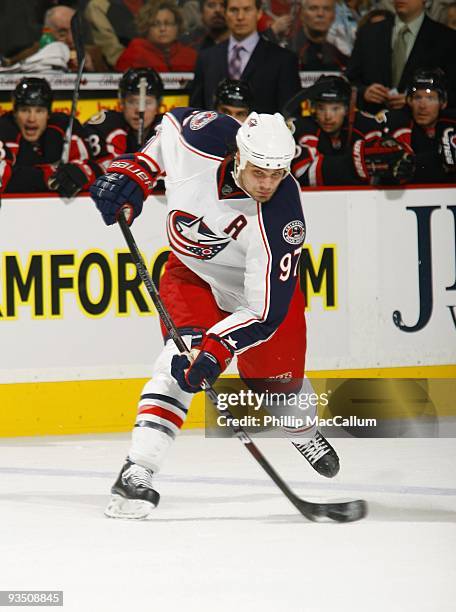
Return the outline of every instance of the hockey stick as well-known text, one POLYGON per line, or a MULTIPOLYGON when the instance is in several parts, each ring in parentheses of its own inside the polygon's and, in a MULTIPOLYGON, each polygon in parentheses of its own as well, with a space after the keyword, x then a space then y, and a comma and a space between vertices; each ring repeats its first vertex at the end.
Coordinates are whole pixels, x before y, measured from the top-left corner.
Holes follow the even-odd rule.
POLYGON ((84 44, 82 34, 82 28, 79 13, 76 12, 71 19, 71 29, 77 57, 78 65, 78 72, 74 87, 71 109, 68 124, 65 132, 60 163, 61 165, 66 164, 69 160, 74 119, 76 115, 79 92, 85 60, 85 55, 84 44))
POLYGON ((357 90, 357 86, 352 86, 351 91, 350 101, 348 113, 348 120, 347 141, 346 146, 349 147, 352 143, 352 139, 354 123, 356 115, 357 90))
POLYGON ((147 81, 145 77, 141 77, 139 81, 139 123, 137 136, 137 140, 139 147, 142 147, 144 140, 144 127, 145 113, 146 97, 146 93, 147 81))
MULTIPOLYGON (((338 522, 350 522, 362 519, 367 513, 367 503, 363 500, 356 500, 347 502, 331 503, 322 503, 306 501, 297 496, 283 480, 267 460, 243 428, 233 424, 233 417, 229 410, 220 408, 217 394, 213 387, 206 382, 204 387, 204 391, 218 412, 226 417, 236 436, 288 499, 304 517, 315 522, 321 519, 328 519, 338 522)), ((159 295, 158 289, 149 275, 143 259, 125 217, 121 213, 118 220, 121 230, 128 246, 139 274, 156 308, 159 315, 171 338, 180 352, 189 355, 188 349, 159 295)))

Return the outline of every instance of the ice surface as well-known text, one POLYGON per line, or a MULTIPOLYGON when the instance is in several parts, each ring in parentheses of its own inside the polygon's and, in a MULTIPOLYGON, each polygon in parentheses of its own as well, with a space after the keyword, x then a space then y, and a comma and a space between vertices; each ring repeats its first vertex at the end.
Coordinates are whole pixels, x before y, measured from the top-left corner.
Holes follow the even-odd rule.
POLYGON ((331 482, 319 477, 290 444, 283 440, 269 439, 257 441, 278 472, 306 499, 344 499, 362 497, 368 501, 371 514, 363 521, 347 525, 310 523, 301 517, 269 480, 237 439, 206 439, 199 433, 185 431, 174 447, 156 485, 163 498, 151 522, 136 522, 107 519, 102 515, 110 486, 129 448, 128 434, 6 439, 0 441, 1 523, 0 590, 64 590, 64 611, 85 612, 150 611, 285 612, 454 612, 456 608, 456 442, 451 439, 362 440, 345 438, 332 440, 341 457, 341 473, 331 482))

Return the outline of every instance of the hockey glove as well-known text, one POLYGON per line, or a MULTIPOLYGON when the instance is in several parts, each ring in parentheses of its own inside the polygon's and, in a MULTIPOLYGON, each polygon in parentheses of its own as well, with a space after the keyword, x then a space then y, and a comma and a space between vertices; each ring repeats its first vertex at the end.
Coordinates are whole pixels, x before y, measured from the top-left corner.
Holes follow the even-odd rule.
POLYGON ((383 182, 390 181, 397 183, 401 183, 406 182, 413 177, 415 170, 415 157, 411 148, 391 137, 385 137, 368 140, 359 140, 354 143, 352 155, 354 167, 356 172, 360 178, 365 180, 372 179, 382 179, 383 182))
POLYGON ((114 160, 108 168, 106 174, 101 176, 94 182, 89 191, 106 224, 111 225, 115 223, 122 208, 127 211, 127 221, 129 225, 141 213, 144 199, 150 194, 156 181, 157 175, 152 173, 145 163, 137 160, 135 155, 125 155, 114 160))
POLYGON ((51 190, 57 191, 60 196, 67 198, 73 198, 96 177, 90 166, 82 161, 74 161, 59 166, 54 174, 48 179, 48 185, 51 190))
POLYGON ((449 128, 445 129, 440 141, 439 152, 442 158, 443 163, 445 168, 448 172, 456 172, 456 128, 449 128))
POLYGON ((183 355, 175 355, 172 360, 171 367, 172 376, 176 379, 180 388, 189 393, 195 393, 202 390, 203 381, 213 384, 221 373, 227 368, 233 357, 233 351, 225 341, 214 334, 209 334, 204 340, 194 361, 191 363, 187 356, 183 355))

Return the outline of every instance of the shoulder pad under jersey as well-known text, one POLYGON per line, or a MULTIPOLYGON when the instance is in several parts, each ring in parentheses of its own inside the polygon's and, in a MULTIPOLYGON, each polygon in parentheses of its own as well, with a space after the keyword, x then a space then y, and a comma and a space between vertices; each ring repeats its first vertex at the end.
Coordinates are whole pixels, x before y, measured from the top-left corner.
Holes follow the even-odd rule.
POLYGON ((171 120, 181 132, 183 138, 190 147, 210 155, 223 158, 229 153, 234 151, 236 143, 236 134, 240 126, 236 120, 229 116, 212 111, 203 111, 190 108, 175 108, 167 114, 171 120))

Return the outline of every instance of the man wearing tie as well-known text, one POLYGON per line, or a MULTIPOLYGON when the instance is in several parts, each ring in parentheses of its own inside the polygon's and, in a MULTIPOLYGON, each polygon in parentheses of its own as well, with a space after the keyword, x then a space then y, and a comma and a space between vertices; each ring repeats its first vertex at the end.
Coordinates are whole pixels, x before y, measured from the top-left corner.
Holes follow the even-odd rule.
POLYGON ((424 12, 424 0, 394 0, 395 14, 394 20, 387 19, 377 23, 369 24, 359 30, 352 55, 348 64, 346 74, 352 83, 358 87, 359 96, 358 103, 361 108, 374 112, 384 108, 399 109, 405 105, 405 89, 415 70, 422 67, 430 68, 441 67, 449 80, 449 93, 450 105, 454 105, 456 96, 456 32, 426 16, 424 12))
POLYGON ((190 105, 198 108, 213 109, 214 95, 218 83, 225 78, 248 81, 253 93, 253 109, 260 113, 270 113, 279 112, 287 100, 300 90, 300 85, 297 55, 260 37, 257 28, 258 21, 261 16, 261 0, 225 0, 225 19, 231 35, 228 40, 208 49, 201 51, 198 56, 190 99, 190 105))

